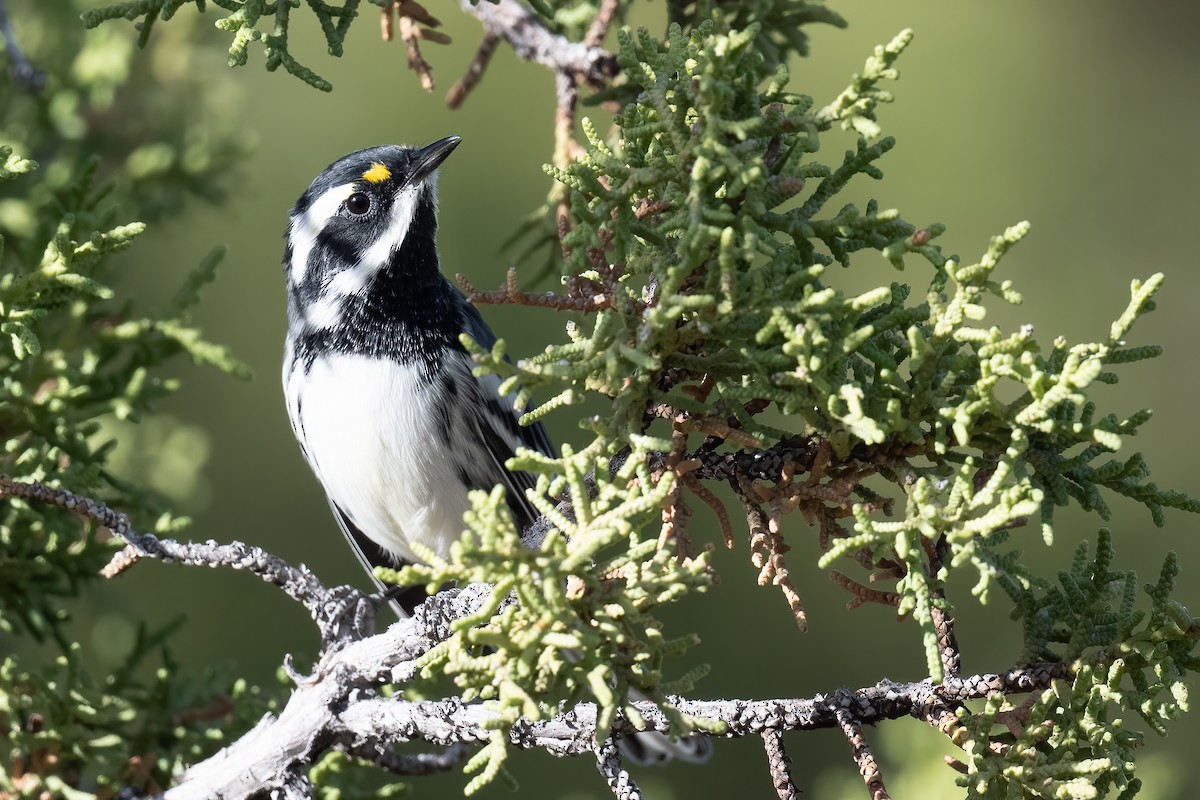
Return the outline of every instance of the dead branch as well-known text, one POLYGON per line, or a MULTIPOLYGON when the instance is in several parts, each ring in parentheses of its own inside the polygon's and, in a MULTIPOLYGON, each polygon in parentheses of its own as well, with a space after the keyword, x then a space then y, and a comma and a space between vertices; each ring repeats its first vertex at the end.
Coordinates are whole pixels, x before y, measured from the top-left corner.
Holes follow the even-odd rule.
POLYGON ((771 583, 779 586, 792 613, 798 627, 802 632, 807 630, 807 616, 802 600, 792 581, 783 554, 789 549, 779 532, 779 512, 775 504, 769 517, 751 497, 754 488, 750 480, 742 480, 738 486, 738 494, 746 514, 749 528, 751 559, 754 566, 760 568, 758 582, 761 587, 771 583))
POLYGON ((465 73, 451 89, 447 95, 446 102, 449 108, 457 110, 481 80, 501 39, 498 35, 489 32, 485 34, 474 56, 465 73))
POLYGON ((391 41, 394 37, 394 28, 398 21, 400 37, 406 44, 408 67, 417 73, 422 87, 425 91, 430 92, 434 89, 434 81, 432 75, 432 67, 424 58, 420 48, 420 41, 427 41, 439 44, 450 44, 451 38, 437 29, 443 24, 416 0, 396 0, 393 3, 381 9, 381 36, 386 41, 391 41))

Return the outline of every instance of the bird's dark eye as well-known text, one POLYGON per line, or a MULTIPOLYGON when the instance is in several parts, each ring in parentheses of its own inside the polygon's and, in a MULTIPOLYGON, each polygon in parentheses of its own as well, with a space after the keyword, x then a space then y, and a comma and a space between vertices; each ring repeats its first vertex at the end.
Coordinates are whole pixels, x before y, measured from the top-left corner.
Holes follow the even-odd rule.
POLYGON ((371 207, 371 200, 369 196, 361 192, 355 192, 349 196, 345 205, 347 210, 353 215, 360 216, 368 213, 371 207))

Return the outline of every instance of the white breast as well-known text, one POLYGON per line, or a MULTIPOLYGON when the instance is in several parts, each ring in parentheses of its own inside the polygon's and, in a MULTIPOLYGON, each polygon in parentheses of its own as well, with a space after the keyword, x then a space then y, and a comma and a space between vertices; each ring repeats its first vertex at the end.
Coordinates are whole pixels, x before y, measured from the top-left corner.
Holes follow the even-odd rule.
POLYGON ((462 515, 470 504, 441 430, 445 425, 443 386, 441 380, 427 381, 418 367, 359 355, 332 355, 317 359, 306 375, 299 368, 284 376, 289 416, 310 464, 331 499, 372 540, 400 558, 419 561, 410 544, 416 540, 444 556, 463 529, 462 515))

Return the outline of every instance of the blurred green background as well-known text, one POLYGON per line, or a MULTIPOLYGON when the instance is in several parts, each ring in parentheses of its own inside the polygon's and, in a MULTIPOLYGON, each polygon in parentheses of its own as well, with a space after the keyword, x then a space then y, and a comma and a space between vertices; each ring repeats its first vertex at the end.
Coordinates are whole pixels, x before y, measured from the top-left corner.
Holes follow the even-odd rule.
MULTIPOLYGON (((882 109, 882 127, 900 143, 881 163, 886 180, 854 188, 856 202, 875 197, 916 224, 946 222, 945 249, 973 260, 1006 225, 1029 218, 1034 233, 1005 260, 1000 277, 1012 279, 1028 301, 1018 309, 995 309, 990 321, 1009 327, 1032 322, 1041 338, 1101 339, 1127 300, 1129 280, 1163 270, 1169 278, 1157 311, 1135 328, 1133 342, 1168 345, 1163 359, 1123 370, 1121 385, 1100 388, 1098 398, 1120 414, 1150 405, 1157 416, 1127 448, 1145 451, 1159 485, 1200 493, 1190 457, 1197 380, 1191 348, 1200 327, 1191 304, 1200 293, 1194 245, 1200 163, 1197 153, 1200 10, 1195 4, 1091 2, 913 3, 867 0, 832 5, 849 19, 850 29, 814 28, 811 57, 793 65, 792 87, 825 103, 841 90, 872 49, 906 26, 916 29, 915 42, 901 60, 896 104, 882 109)), ((455 42, 449 47, 426 46, 439 90, 426 95, 406 67, 403 44, 381 42, 371 7, 353 31, 341 61, 328 58, 315 23, 296 14, 292 50, 335 84, 327 96, 282 73, 266 74, 256 49, 227 102, 257 146, 220 207, 194 202, 185 214, 158 225, 122 259, 120 292, 146 298, 165 297, 212 245, 229 245, 222 276, 207 292, 199 319, 210 337, 229 346, 255 369, 256 380, 239 383, 208 370, 182 369, 186 387, 164 410, 188 426, 169 435, 153 422, 127 434, 120 449, 127 469, 175 491, 180 510, 194 515, 193 538, 241 539, 313 568, 326 581, 368 584, 336 527, 290 433, 277 378, 286 319, 280 259, 287 210, 317 172, 348 151, 384 142, 421 143, 455 133, 465 141, 441 171, 441 251, 447 272, 463 272, 484 289, 496 285, 512 261, 498 246, 545 195, 552 142, 553 79, 501 47, 483 82, 459 112, 447 111, 443 94, 461 74, 481 36, 478 24, 445 2, 429 4, 455 42)), ((798 635, 778 591, 756 587, 744 540, 717 558, 722 584, 670 610, 670 632, 699 631, 703 642, 688 658, 713 665, 696 696, 796 696, 924 674, 917 632, 878 606, 846 612, 846 596, 815 568, 816 539, 798 516, 788 530, 791 567, 809 609, 811 632, 798 635)), ((160 623, 185 610, 189 620, 177 654, 189 670, 227 663, 253 680, 269 682, 285 653, 312 656, 316 632, 301 608, 249 576, 146 563, 91 595, 77 615, 94 659, 117 659, 139 619, 160 623)), ((774 796, 758 741, 723 742, 703 769, 677 766, 638 775, 649 798, 774 796)), ((939 755, 948 750, 940 735, 916 721, 902 720, 869 732, 894 798, 962 796, 939 755)), ((1155 529, 1144 510, 1113 500, 1118 563, 1151 578, 1169 548, 1183 555, 1182 601, 1195 603, 1200 569, 1199 520, 1171 511, 1166 530, 1155 529)), ((965 671, 997 671, 1012 664, 1021 646, 1002 597, 983 610, 967 595, 971 582, 966 575, 950 587, 959 607, 965 671)), ((1139 764, 1147 799, 1190 798, 1200 782, 1200 712, 1162 741, 1152 735, 1139 764)), ((822 732, 787 737, 799 786, 809 798, 860 798, 865 793, 841 735, 822 732)), ((523 797, 601 798, 609 795, 591 763, 520 753, 513 761, 523 797)), ((513 354, 531 353, 562 337, 563 318, 543 309, 487 309, 486 314, 513 354)), ((1102 521, 1078 512, 1059 515, 1059 542, 1047 550, 1033 529, 1015 535, 1045 575, 1069 563, 1075 541, 1093 534, 1102 521)), ((830 269, 828 282, 847 291, 904 279, 923 291, 930 274, 917 262, 902 276, 868 252, 848 271, 830 269)), ((217 16, 185 10, 153 35, 189 24, 213 45, 212 59, 188 68, 220 68, 228 38, 210 27, 217 16)), ((416 781, 420 796, 458 796, 465 778, 455 773, 416 781)), ((557 441, 579 441, 569 410, 548 420, 557 441)), ((836 163, 853 138, 840 132, 826 137, 822 160, 836 163)), ((665 7, 651 1, 635 20, 660 31, 665 7)), ((134 70, 156 70, 158 64, 134 57, 134 70)))

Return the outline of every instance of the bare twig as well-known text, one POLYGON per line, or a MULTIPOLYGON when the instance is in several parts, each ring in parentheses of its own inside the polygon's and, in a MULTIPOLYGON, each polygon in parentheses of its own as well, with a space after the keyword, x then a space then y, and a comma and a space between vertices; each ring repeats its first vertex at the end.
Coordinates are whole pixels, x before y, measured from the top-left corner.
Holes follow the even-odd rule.
POLYGON ((839 725, 849 744, 860 773, 870 793, 872 800, 891 800, 883 783, 882 774, 862 731, 860 723, 845 709, 840 709, 837 714, 839 725))
POLYGON ((381 9, 381 36, 386 41, 391 41, 394 37, 394 28, 398 20, 400 35, 406 46, 408 67, 417 73, 423 89, 428 92, 433 90, 434 84, 431 65, 425 60, 420 48, 420 41, 427 41, 439 44, 448 44, 452 41, 449 36, 436 30, 442 23, 416 0, 397 0, 381 9))
POLYGON ((398 754, 386 742, 372 741, 345 745, 341 748, 352 756, 368 761, 393 774, 404 776, 422 776, 442 773, 450 770, 462 762, 470 752, 468 748, 461 744, 454 744, 437 753, 398 754))
POLYGON ((320 625, 324 643, 364 635, 370 631, 379 602, 350 587, 327 588, 305 567, 293 567, 281 559, 256 547, 237 542, 221 545, 211 541, 203 543, 181 543, 135 532, 126 517, 100 502, 36 482, 23 483, 0 474, 0 498, 13 497, 63 508, 81 518, 97 523, 125 542, 127 546, 115 555, 101 573, 106 577, 114 577, 142 558, 154 558, 170 563, 244 569, 279 587, 290 597, 303 605, 320 625))
POLYGON ((590 47, 596 47, 601 44, 612 24, 619 7, 619 0, 602 0, 590 27, 584 38, 583 43, 590 47))
MULTIPOLYGON (((982 674, 935 684, 930 680, 908 683, 887 681, 855 690, 842 690, 808 699, 732 700, 689 700, 671 697, 671 704, 686 716, 723 724, 725 738, 757 736, 768 730, 790 731, 840 728, 839 712, 861 725, 914 716, 924 719, 932 709, 938 711, 971 699, 980 699, 992 693, 1021 693, 1045 690, 1054 680, 1070 677, 1070 665, 1055 663, 1016 667, 1003 674, 982 674)), ((341 714, 340 722, 363 736, 387 738, 398 729, 435 744, 449 744, 456 741, 485 742, 490 734, 489 726, 496 718, 494 712, 479 704, 465 704, 453 698, 435 702, 418 702, 376 697, 358 702, 341 714)), ((520 720, 510 733, 510 743, 517 747, 542 749, 555 756, 576 756, 594 753, 595 704, 580 703, 552 718, 538 721, 520 720)), ((671 720, 651 702, 633 703, 649 730, 670 732, 671 720)), ((619 736, 637 732, 626 719, 618 719, 612 731, 619 736)))
POLYGON ((215 720, 230 717, 234 710, 234 704, 232 699, 228 694, 220 693, 210 702, 206 705, 183 710, 172 715, 171 720, 172 726, 184 726, 191 725, 197 722, 215 720))
POLYGON ((448 107, 456 110, 479 83, 501 39, 498 35, 488 32, 484 36, 472 60, 464 74, 448 93, 446 100, 448 107))
POLYGON ((612 307, 613 299, 610 295, 600 294, 574 297, 548 292, 541 294, 535 294, 522 291, 518 288, 515 268, 510 268, 507 273, 505 284, 497 290, 486 292, 478 291, 471 282, 460 273, 455 275, 455 280, 470 302, 475 305, 504 304, 526 305, 550 308, 561 311, 593 312, 612 307))
POLYGON ((621 763, 621 753, 614 740, 608 739, 603 744, 596 748, 596 755, 597 767, 617 800, 641 800, 643 795, 631 776, 621 763))
MULTIPOLYGON (((555 139, 553 162, 556 167, 563 169, 575 160, 580 148, 574 137, 575 123, 575 112, 578 99, 578 88, 576 75, 565 71, 560 71, 555 74, 556 104, 554 125, 555 139)), ((571 229, 569 194, 564 185, 556 185, 555 192, 558 196, 555 208, 556 227, 565 258, 568 248, 565 238, 571 229)))
POLYGON ((407 17, 401 16, 399 19, 400 35, 406 46, 408 67, 417 73, 422 88, 427 92, 432 92, 435 87, 431 66, 424 58, 419 45, 421 27, 407 17))
POLYGON ((767 730, 762 735, 765 751, 767 755, 770 775, 778 796, 779 800, 798 800, 799 792, 792 778, 791 771, 791 760, 784 749, 782 732, 777 730, 767 730))

